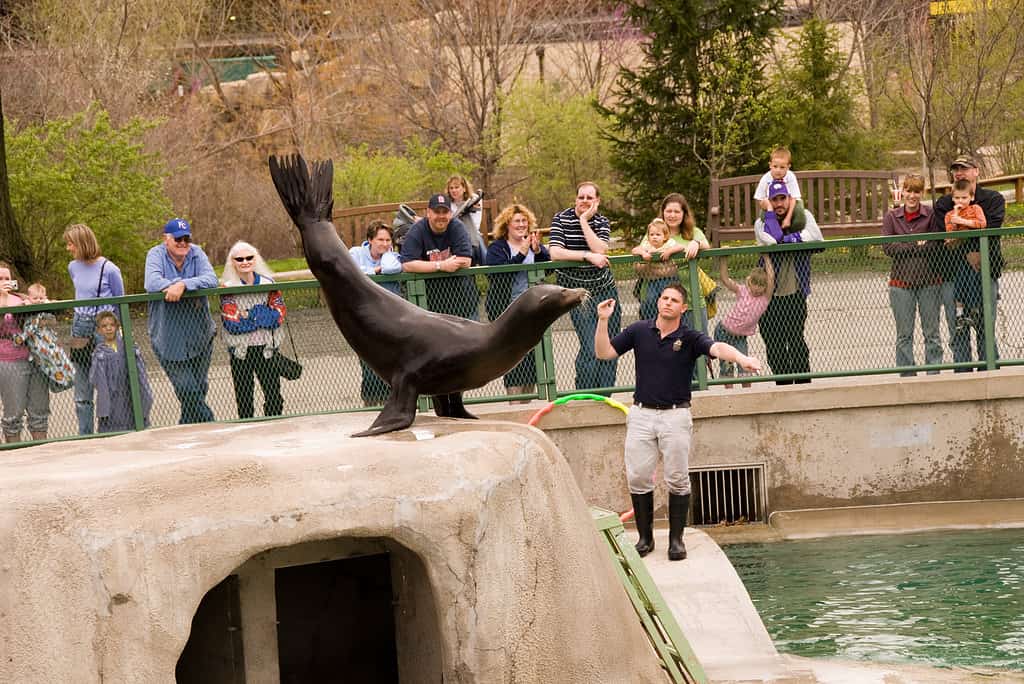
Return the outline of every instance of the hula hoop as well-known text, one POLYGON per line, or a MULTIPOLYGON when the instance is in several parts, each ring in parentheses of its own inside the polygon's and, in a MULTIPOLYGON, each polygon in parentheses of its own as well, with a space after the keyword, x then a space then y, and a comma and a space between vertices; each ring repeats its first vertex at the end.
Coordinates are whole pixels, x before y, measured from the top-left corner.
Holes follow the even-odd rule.
MULTIPOLYGON (((563 405, 571 401, 584 400, 598 401, 606 404, 621 411, 628 416, 628 408, 621 403, 605 396, 601 395, 586 393, 576 393, 559 398, 551 402, 537 411, 528 421, 528 425, 535 427, 542 417, 552 411, 555 406, 563 405)), ((634 513, 633 508, 619 515, 620 522, 626 522, 634 517, 634 513)))
POLYGON ((619 410, 628 416, 628 408, 619 402, 605 396, 601 395, 586 393, 577 393, 561 397, 550 403, 536 412, 529 420, 528 425, 532 426, 536 426, 540 419, 542 417, 548 413, 556 406, 563 405, 571 401, 582 400, 590 400, 602 402, 619 410))

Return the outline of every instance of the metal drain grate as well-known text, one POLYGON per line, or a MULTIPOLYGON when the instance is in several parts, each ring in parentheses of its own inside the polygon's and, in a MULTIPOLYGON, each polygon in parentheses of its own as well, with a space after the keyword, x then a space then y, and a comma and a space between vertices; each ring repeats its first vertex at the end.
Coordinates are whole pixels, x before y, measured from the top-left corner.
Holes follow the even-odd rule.
POLYGON ((767 502, 764 473, 764 464, 738 466, 718 466, 707 468, 690 468, 691 492, 692 490, 690 520, 692 525, 732 524, 746 522, 767 522, 767 502))

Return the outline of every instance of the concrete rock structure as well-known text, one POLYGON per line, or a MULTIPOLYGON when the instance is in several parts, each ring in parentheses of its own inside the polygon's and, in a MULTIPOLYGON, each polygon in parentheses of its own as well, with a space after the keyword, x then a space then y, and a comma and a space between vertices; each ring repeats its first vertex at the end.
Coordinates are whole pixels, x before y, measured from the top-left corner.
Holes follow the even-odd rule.
POLYGON ((656 682, 665 678, 593 528, 587 507, 564 458, 541 432, 513 423, 419 420, 414 429, 370 440, 346 437, 366 419, 355 414, 306 417, 263 423, 175 427, 95 441, 44 445, 4 455, 0 474, 0 682, 163 682, 202 673, 203 681, 270 682, 308 680, 321 668, 367 668, 389 660, 397 682, 656 682))

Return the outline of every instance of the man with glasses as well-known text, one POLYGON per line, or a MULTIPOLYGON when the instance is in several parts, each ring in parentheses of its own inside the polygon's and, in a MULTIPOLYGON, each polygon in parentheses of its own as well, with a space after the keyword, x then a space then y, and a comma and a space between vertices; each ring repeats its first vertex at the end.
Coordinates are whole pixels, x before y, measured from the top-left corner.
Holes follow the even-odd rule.
MULTIPOLYGON (((954 362, 972 362, 970 326, 957 326, 954 275, 956 266, 964 260, 978 273, 981 268, 980 238, 973 238, 965 241, 951 250, 941 250, 942 258, 937 260, 936 268, 943 276, 941 295, 950 337, 950 346, 954 362)), ((953 181, 966 180, 970 183, 973 196, 971 204, 980 206, 984 212, 987 228, 1002 228, 1005 217, 1005 199, 999 191, 978 187, 979 168, 974 158, 968 155, 960 155, 950 165, 949 170, 953 181)), ((988 238, 991 285, 991 306, 994 321, 998 297, 998 283, 1004 263, 1001 252, 1000 236, 996 235, 988 238)), ((933 231, 944 232, 946 214, 953 209, 952 195, 948 194, 935 200, 932 217, 933 231)), ((975 329, 977 358, 980 362, 986 360, 985 350, 986 340, 983 321, 979 320, 975 329)), ((971 372, 972 368, 958 368, 955 372, 971 372)), ((998 350, 993 339, 995 355, 998 360, 998 350)))
MULTIPOLYGON (((586 181, 578 185, 575 205, 555 215, 550 228, 549 250, 552 261, 581 261, 582 267, 571 269, 557 269, 556 284, 568 288, 585 288, 591 293, 591 299, 572 309, 570 314, 579 342, 579 348, 575 364, 575 389, 612 388, 616 383, 617 359, 601 360, 594 355, 594 335, 597 324, 596 304, 607 299, 618 301, 618 291, 607 255, 610 232, 610 221, 599 213, 600 197, 598 187, 592 182, 586 181)), ((609 331, 614 336, 619 332, 621 321, 620 306, 615 306, 610 314, 609 331)))
POLYGON ((217 277, 207 256, 200 247, 191 243, 192 236, 189 223, 185 219, 173 218, 164 226, 162 243, 151 248, 147 254, 145 270, 145 290, 150 293, 164 292, 163 300, 149 301, 149 335, 154 352, 167 375, 181 404, 180 424, 206 422, 214 420, 213 412, 206 402, 209 368, 215 329, 206 297, 183 298, 184 292, 217 287, 217 277))

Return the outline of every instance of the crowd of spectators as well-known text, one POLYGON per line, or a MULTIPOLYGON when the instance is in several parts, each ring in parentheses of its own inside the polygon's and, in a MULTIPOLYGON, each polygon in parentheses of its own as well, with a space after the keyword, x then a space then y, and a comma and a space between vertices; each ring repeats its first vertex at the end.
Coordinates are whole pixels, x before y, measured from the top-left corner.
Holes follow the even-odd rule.
MULTIPOLYGON (((601 194, 594 182, 579 183, 574 204, 550 219, 548 245, 544 245, 537 217, 524 203, 511 203, 495 217, 489 245, 484 250, 478 194, 464 176, 451 176, 444 191, 432 196, 396 251, 390 226, 378 220, 368 224, 364 241, 349 252, 365 274, 445 273, 425 280, 427 308, 436 312, 479 321, 480 290, 469 266, 527 265, 549 261, 579 263, 554 269, 558 285, 585 288, 592 296, 570 314, 577 341, 575 388, 608 393, 616 386, 617 356, 594 353, 599 302, 612 301, 602 320, 613 339, 622 327, 618 285, 608 262, 611 222, 600 212, 601 194)), ((164 295, 149 302, 147 322, 151 347, 180 404, 179 423, 199 423, 215 419, 207 398, 211 360, 218 327, 228 353, 237 417, 253 418, 256 380, 262 389, 264 417, 283 414, 281 342, 288 312, 280 289, 247 294, 237 288, 274 283, 274 275, 255 246, 243 241, 232 245, 220 280, 203 249, 194 243, 191 225, 179 217, 164 225, 161 242, 147 252, 144 290, 164 295), (220 297, 220 327, 216 324, 206 297, 185 297, 185 293, 220 286, 236 288, 220 297)), ((2 431, 6 442, 47 436, 50 393, 73 388, 78 434, 127 430, 148 424, 152 399, 147 370, 138 349, 124 349, 118 306, 100 301, 125 294, 120 268, 102 255, 98 241, 87 225, 70 225, 63 235, 71 259, 68 268, 76 299, 91 302, 74 307, 69 339, 62 343, 53 330, 52 315, 14 315, 8 310, 0 323, 0 399, 3 403, 2 431), (141 391, 141 421, 126 389, 133 374, 141 391)), ((948 233, 947 238, 886 243, 882 248, 891 261, 889 300, 896 327, 895 364, 906 377, 915 374, 914 329, 920 319, 929 374, 944 361, 938 325, 944 312, 953 362, 972 362, 971 335, 978 360, 985 360, 984 293, 994 314, 1003 262, 998 235, 989 238, 989 284, 982 284, 979 238, 958 239, 957 230, 1002 227, 1005 211, 1002 194, 977 186, 978 164, 968 155, 952 161, 953 192, 929 206, 922 202, 924 178, 911 173, 902 180, 898 205, 884 215, 882 235, 948 233)), ((803 206, 787 150, 778 148, 754 196, 763 210, 753 229, 759 245, 808 244, 803 248, 767 253, 740 284, 730 278, 726 259, 719 263, 719 285, 733 293, 735 302, 713 330, 714 339, 747 353, 749 337, 760 331, 769 367, 779 384, 811 381, 810 350, 805 333, 812 279, 812 258, 824 238, 813 214, 803 206)), ((666 195, 640 244, 634 249, 639 319, 655 320, 665 287, 680 280, 678 255, 692 260, 710 246, 682 194, 666 195)), ((484 311, 494 321, 531 285, 527 270, 489 273, 484 311)), ((7 264, 0 263, 0 308, 47 301, 43 285, 33 283, 22 296, 7 264)), ((531 353, 502 379, 512 400, 536 393, 537 367, 531 353)), ((702 319, 698 325, 684 301, 680 324, 709 333, 718 285, 701 270, 702 319)), ((365 406, 383 405, 390 393, 387 382, 362 363, 360 395, 365 406)), ((723 377, 739 377, 742 370, 724 360, 718 369, 723 377)), ((385 281, 379 285, 401 297, 401 282, 385 281)))

